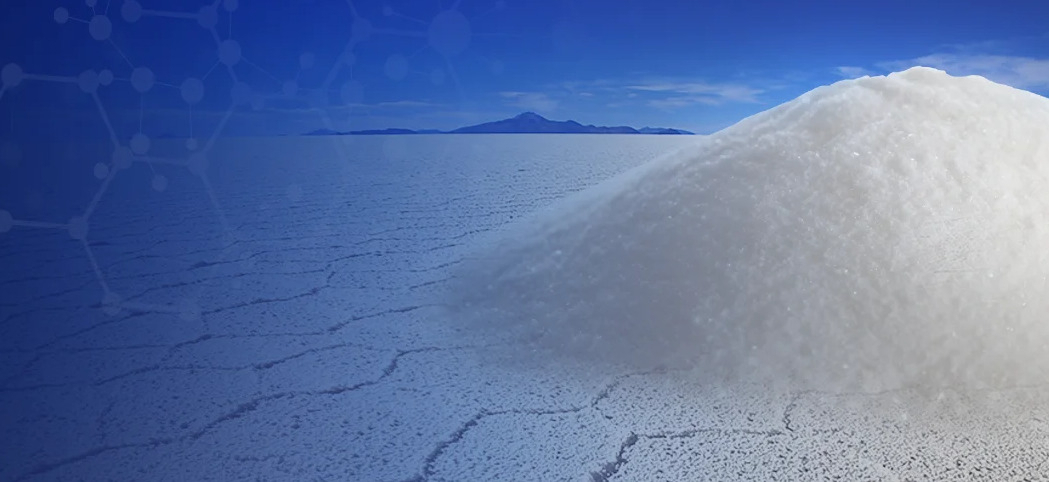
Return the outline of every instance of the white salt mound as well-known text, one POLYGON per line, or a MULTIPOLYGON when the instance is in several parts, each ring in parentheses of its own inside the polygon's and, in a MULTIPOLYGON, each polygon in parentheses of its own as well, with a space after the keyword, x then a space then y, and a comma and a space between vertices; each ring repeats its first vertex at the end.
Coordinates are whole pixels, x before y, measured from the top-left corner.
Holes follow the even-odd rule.
POLYGON ((1049 99, 976 77, 953 77, 934 69, 917 67, 883 77, 866 77, 822 87, 701 140, 694 149, 657 160, 568 199, 514 227, 463 269, 453 297, 462 319, 527 336, 547 353, 640 366, 691 361, 714 377, 753 381, 777 381, 829 390, 959 386, 991 387, 1047 381, 1049 368, 1049 99))

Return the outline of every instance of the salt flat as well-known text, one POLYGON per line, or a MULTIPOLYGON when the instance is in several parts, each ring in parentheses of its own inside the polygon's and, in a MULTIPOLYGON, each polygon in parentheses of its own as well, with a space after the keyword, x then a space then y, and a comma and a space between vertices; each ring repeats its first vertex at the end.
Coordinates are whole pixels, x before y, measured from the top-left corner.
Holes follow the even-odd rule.
POLYGON ((137 164, 117 190, 101 200, 89 238, 105 282, 121 299, 101 304, 104 292, 83 249, 63 231, 17 230, 1 235, 0 308, 0 480, 1042 480, 1049 471, 1049 393, 1041 385, 969 392, 938 386, 871 393, 769 390, 765 386, 700 384, 692 373, 666 368, 648 370, 541 358, 502 364, 496 361, 515 338, 471 331, 449 321, 440 294, 461 262, 490 230, 669 151, 698 142, 692 137, 524 135, 225 139, 209 155, 208 186, 180 166, 161 166, 171 183, 163 193, 135 191, 137 164))

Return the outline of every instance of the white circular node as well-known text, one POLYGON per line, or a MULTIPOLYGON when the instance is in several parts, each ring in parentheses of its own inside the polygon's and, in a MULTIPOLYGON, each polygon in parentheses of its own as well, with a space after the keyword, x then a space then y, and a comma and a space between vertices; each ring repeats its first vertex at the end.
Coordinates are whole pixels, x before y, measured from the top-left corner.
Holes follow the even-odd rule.
POLYGON ((137 155, 145 155, 149 150, 151 146, 151 141, 149 137, 143 133, 140 132, 133 135, 130 141, 129 145, 132 152, 137 155))
POLYGON ((430 46, 439 53, 447 57, 451 57, 460 54, 469 46, 472 35, 470 24, 466 17, 457 11, 451 10, 438 14, 432 21, 429 27, 428 36, 430 46))
POLYGON ((85 5, 89 7, 89 8, 93 8, 96 6, 97 2, 97 0, 85 0, 85 5))
POLYGON ((92 70, 87 70, 80 74, 78 78, 78 85, 81 91, 88 94, 94 94, 97 90, 100 84, 98 73, 92 70))
POLYGON ((0 210, 0 233, 5 233, 11 230, 13 226, 14 221, 12 216, 9 211, 4 210, 0 210))
POLYGON ((107 292, 104 296, 101 305, 104 313, 109 316, 115 316, 121 313, 122 309, 121 306, 122 300, 120 296, 112 292, 107 292))
POLYGON ((315 55, 311 52, 305 52, 300 55, 299 59, 299 63, 300 69, 305 70, 311 69, 315 63, 315 55))
POLYGON ((387 77, 395 81, 401 81, 409 74, 410 68, 408 60, 404 55, 398 54, 389 56, 384 66, 384 72, 387 77))
POLYGON ((151 182, 151 186, 155 191, 160 192, 164 192, 167 188, 168 184, 168 180, 165 176, 157 174, 153 177, 151 182))
POLYGON ((20 84, 24 79, 24 72, 20 65, 13 63, 9 63, 4 66, 2 70, 0 70, 0 82, 2 82, 4 88, 13 88, 20 84))
POLYGON ((351 27, 352 35, 352 40, 359 42, 367 41, 370 37, 373 29, 371 24, 367 19, 357 17, 353 22, 351 27))
POLYGON ((125 146, 119 146, 114 151, 112 158, 112 165, 119 169, 127 169, 132 166, 134 159, 134 154, 130 148, 125 146))
POLYGON ((152 89, 155 83, 155 75, 151 69, 144 67, 138 67, 133 70, 130 80, 134 89, 140 93, 145 93, 152 89))
POLYGON ((187 78, 181 85, 180 89, 182 98, 187 104, 193 105, 201 101, 204 95, 204 85, 201 80, 194 78, 187 78))
POLYGON ((108 69, 103 69, 98 73, 98 78, 100 85, 105 86, 109 86, 115 80, 114 75, 112 71, 108 69))
POLYGON ((86 240, 89 230, 88 222, 86 218, 79 216, 70 219, 67 226, 69 234, 73 239, 80 240, 86 240))
POLYGON ((218 52, 218 58, 224 65, 233 66, 237 64, 241 59, 241 48, 238 42, 234 40, 225 40, 219 45, 218 52))
POLYGON ((430 76, 430 82, 435 85, 439 86, 444 84, 446 75, 444 70, 440 68, 436 68, 431 71, 430 76))
POLYGON ((98 41, 108 40, 112 32, 112 24, 108 17, 101 15, 96 15, 89 21, 89 32, 92 38, 98 41))
POLYGON ((110 175, 110 170, 109 166, 105 164, 100 162, 95 164, 93 171, 95 178, 101 180, 105 179, 110 175))
POLYGON ((340 91, 340 95, 343 102, 348 105, 355 104, 359 104, 363 103, 364 94, 363 85, 360 81, 351 80, 342 85, 340 91))
POLYGON ((290 97, 294 97, 298 92, 298 85, 296 81, 285 81, 282 87, 282 91, 284 95, 290 97))
POLYGON ((121 15, 124 20, 129 23, 133 23, 138 21, 141 18, 143 11, 141 4, 135 0, 125 0, 121 8, 121 15))
POLYGON ((231 97, 234 105, 241 106, 249 105, 252 101, 253 97, 253 93, 251 87, 247 84, 243 82, 236 82, 231 90, 231 97))
POLYGON ((223 0, 223 8, 228 12, 233 12, 237 10, 239 6, 238 0, 223 0))
POLYGON ((59 7, 54 10, 54 19, 57 24, 63 24, 67 23, 70 18, 69 10, 63 7, 59 7))
POLYGON ((200 26, 206 29, 214 29, 218 22, 218 11, 216 7, 210 5, 201 8, 198 12, 197 19, 200 26))
POLYGON ((190 138, 185 141, 185 145, 186 149, 190 151, 194 151, 199 147, 197 139, 193 138, 190 138))
POLYGON ((191 154, 187 160, 187 166, 191 173, 202 178, 206 173, 209 166, 209 160, 204 152, 195 152, 191 154))

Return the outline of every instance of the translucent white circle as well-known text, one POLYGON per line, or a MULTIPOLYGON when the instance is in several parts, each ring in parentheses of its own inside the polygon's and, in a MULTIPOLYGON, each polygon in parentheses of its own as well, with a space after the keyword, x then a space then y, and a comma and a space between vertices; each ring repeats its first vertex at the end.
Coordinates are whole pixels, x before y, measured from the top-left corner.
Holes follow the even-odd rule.
POLYGON ((206 29, 214 29, 218 22, 218 11, 216 7, 211 5, 203 7, 198 11, 197 19, 200 26, 206 29))
POLYGON ((296 95, 298 91, 298 85, 296 81, 285 81, 282 87, 282 91, 285 96, 292 97, 296 95))
POLYGON ((0 233, 5 233, 11 230, 14 222, 13 217, 8 211, 4 210, 0 210, 0 233))
POLYGON ((115 149, 111 159, 114 167, 118 169, 127 169, 132 166, 134 159, 134 154, 130 148, 126 146, 120 146, 115 149))
POLYGON ((93 70, 87 70, 80 74, 78 78, 78 85, 81 91, 85 93, 92 94, 96 92, 100 84, 98 73, 93 70))
POLYGON ((109 166, 101 162, 94 165, 93 173, 96 179, 102 180, 108 177, 110 173, 109 166))
POLYGON ((351 28, 352 36, 352 40, 359 42, 365 41, 370 38, 373 29, 371 23, 366 19, 358 17, 353 22, 351 28))
POLYGON ((209 166, 209 160, 204 152, 193 152, 187 160, 187 166, 191 173, 202 178, 206 173, 209 166))
POLYGON ((472 35, 470 24, 466 17, 457 11, 449 10, 438 14, 432 21, 428 30, 428 37, 430 46, 439 53, 447 57, 455 56, 462 52, 469 46, 472 35))
POLYGON ((158 174, 153 177, 151 182, 151 186, 155 191, 159 192, 163 192, 167 189, 168 183, 168 179, 162 175, 158 174))
POLYGON ((409 74, 410 68, 408 60, 404 55, 398 54, 394 54, 387 58, 387 60, 384 66, 384 72, 387 77, 395 81, 401 81, 409 74))
POLYGON ((70 15, 68 9, 63 7, 59 7, 54 10, 54 19, 56 23, 60 24, 64 24, 68 22, 70 15))
POLYGON ((190 138, 185 141, 185 145, 186 149, 190 151, 194 151, 199 147, 197 139, 193 138, 190 138))
POLYGON ((219 45, 218 52, 218 59, 224 64, 228 66, 234 66, 240 61, 242 52, 241 53, 241 48, 238 42, 234 40, 225 40, 219 45))
POLYGON ((107 292, 104 296, 101 305, 104 313, 109 316, 115 316, 121 313, 122 309, 121 305, 122 301, 120 296, 112 292, 107 292))
POLYGON ((135 0, 125 0, 121 8, 121 15, 124 20, 129 23, 133 23, 138 21, 141 18, 143 11, 141 4, 135 0))
POLYGON ((134 89, 140 93, 145 93, 152 89, 155 83, 155 75, 151 69, 144 67, 138 67, 133 70, 130 80, 134 89))
POLYGON ((299 64, 301 69, 305 70, 310 69, 314 66, 315 62, 315 55, 311 52, 305 52, 300 55, 299 60, 299 64))
POLYGON ((151 141, 149 137, 141 132, 139 132, 133 135, 129 143, 129 146, 132 152, 137 155, 143 155, 147 153, 151 146, 151 141))
POLYGON ((98 41, 108 40, 112 32, 112 24, 108 17, 101 15, 96 15, 89 21, 89 32, 92 38, 98 41))
POLYGON ((343 102, 348 105, 353 104, 359 104, 363 103, 364 93, 364 86, 360 81, 354 80, 350 80, 343 84, 340 90, 340 96, 343 102))
POLYGON ((223 0, 223 8, 228 12, 233 12, 237 10, 239 5, 238 0, 223 0))
POLYGON ((445 81, 446 74, 444 70, 440 68, 434 68, 430 73, 430 82, 435 85, 443 85, 445 81))
POLYGON ((249 105, 253 99, 253 93, 251 87, 243 82, 239 81, 234 84, 231 90, 231 97, 234 104, 240 106, 249 105))
POLYGON ((2 70, 0 70, 0 80, 5 88, 13 88, 20 84, 24 79, 24 72, 20 65, 13 63, 9 63, 4 66, 2 70))
POLYGON ((112 71, 108 69, 104 69, 99 72, 98 80, 101 86, 109 86, 115 80, 114 75, 112 71))
POLYGON ((181 85, 180 90, 182 98, 187 104, 193 105, 201 101, 204 95, 204 85, 201 80, 194 78, 187 78, 181 85))
POLYGON ((67 225, 69 235, 74 239, 79 240, 86 240, 89 231, 89 227, 87 219, 80 216, 71 218, 67 225))

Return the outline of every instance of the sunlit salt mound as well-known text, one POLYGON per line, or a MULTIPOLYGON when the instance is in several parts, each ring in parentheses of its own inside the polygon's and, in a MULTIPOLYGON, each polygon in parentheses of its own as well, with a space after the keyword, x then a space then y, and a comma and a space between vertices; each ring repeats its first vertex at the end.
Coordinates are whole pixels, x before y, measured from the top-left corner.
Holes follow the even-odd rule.
POLYGON ((517 226, 464 267, 453 298, 462 319, 533 338, 539 352, 644 366, 691 360, 712 376, 749 380, 778 380, 825 389, 884 389, 903 386, 995 386, 1046 379, 1049 367, 1049 99, 974 77, 957 78, 926 67, 880 77, 856 79, 822 87, 706 138, 692 151, 660 159, 568 200, 517 226))

